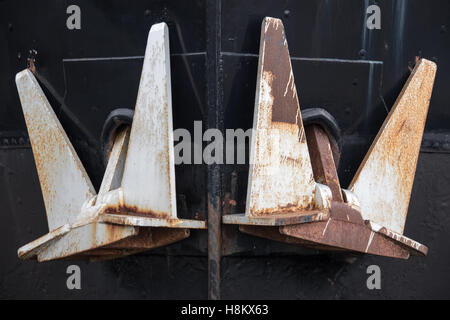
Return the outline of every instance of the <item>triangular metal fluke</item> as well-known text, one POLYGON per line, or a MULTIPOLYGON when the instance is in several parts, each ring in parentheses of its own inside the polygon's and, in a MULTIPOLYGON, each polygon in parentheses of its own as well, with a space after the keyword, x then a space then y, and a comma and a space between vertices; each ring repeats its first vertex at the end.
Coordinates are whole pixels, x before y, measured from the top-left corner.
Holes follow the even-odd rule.
POLYGON ((184 239, 189 236, 189 228, 207 228, 204 221, 178 219, 176 211, 170 76, 170 60, 167 24, 162 23, 152 26, 149 34, 132 128, 126 127, 117 132, 100 189, 97 195, 81 162, 34 76, 28 69, 17 74, 16 82, 32 146, 46 209, 50 233, 20 248, 18 253, 21 258, 36 258, 40 261, 44 261, 64 258, 102 260, 124 256, 184 239))
POLYGON ((266 17, 262 24, 253 126, 253 132, 250 149, 250 163, 247 196, 246 214, 223 216, 224 223, 250 225, 264 225, 271 226, 325 220, 328 216, 327 205, 330 194, 328 188, 324 186, 318 186, 314 180, 292 69, 287 43, 282 22, 278 19, 266 17))
POLYGON ((47 217, 49 229, 53 230, 60 226, 74 222, 82 205, 96 194, 95 190, 71 143, 37 81, 31 71, 26 69, 16 75, 16 83, 26 123, 41 186, 47 217))
POLYGON ((278 19, 266 17, 263 21, 261 30, 260 47, 253 126, 253 131, 250 150, 250 163, 247 196, 246 214, 232 215, 223 216, 224 223, 254 226, 276 226, 326 220, 328 216, 329 201, 331 197, 331 193, 328 187, 317 184, 314 180, 292 69, 287 43, 282 22, 278 19))

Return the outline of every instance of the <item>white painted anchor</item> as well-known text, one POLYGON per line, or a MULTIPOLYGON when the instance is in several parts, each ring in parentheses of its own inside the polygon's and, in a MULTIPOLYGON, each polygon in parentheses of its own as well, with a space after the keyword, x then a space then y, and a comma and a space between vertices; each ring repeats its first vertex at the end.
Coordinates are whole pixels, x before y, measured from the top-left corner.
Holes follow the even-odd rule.
MULTIPOLYGON (((341 189, 337 178, 332 187, 337 187, 338 200, 334 198, 329 187, 316 182, 313 172, 309 148, 305 134, 283 23, 278 19, 266 17, 262 23, 253 125, 254 134, 251 140, 250 163, 245 213, 225 215, 222 220, 227 224, 238 224, 242 232, 278 241, 322 249, 368 253, 398 258, 408 258, 410 254, 427 255, 427 247, 403 235, 419 152, 437 67, 433 62, 423 59, 418 62, 350 184, 349 190, 341 189), (353 218, 342 218, 342 212, 353 214, 353 218)), ((323 145, 324 153, 331 154, 329 141, 323 145)), ((337 177, 335 166, 332 162, 328 170, 337 177)))
POLYGON ((175 181, 169 43, 168 27, 164 22, 152 26, 149 33, 142 72, 132 125, 117 133, 99 192, 96 193, 86 172, 63 128, 33 74, 27 69, 17 74, 16 82, 34 156, 46 209, 49 233, 18 249, 18 256, 23 259, 37 258, 38 262, 64 258, 100 260, 114 258, 169 244, 189 237, 189 229, 206 229, 206 221, 178 219, 177 215, 175 181))

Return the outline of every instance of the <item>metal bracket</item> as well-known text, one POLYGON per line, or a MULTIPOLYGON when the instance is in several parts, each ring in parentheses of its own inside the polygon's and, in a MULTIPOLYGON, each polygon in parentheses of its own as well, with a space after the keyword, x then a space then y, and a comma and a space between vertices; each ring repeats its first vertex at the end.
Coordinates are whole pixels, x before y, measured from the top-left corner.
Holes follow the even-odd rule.
POLYGON ((404 236, 403 231, 423 132, 437 65, 422 58, 417 64, 356 174, 348 190, 341 189, 337 174, 329 137, 319 125, 307 126, 305 135, 283 24, 279 19, 266 17, 262 24, 254 119, 254 133, 252 137, 246 211, 243 215, 227 215, 222 218, 224 223, 239 224, 242 232, 274 240, 327 250, 359 252, 406 259, 411 254, 426 255, 428 248, 404 236))
POLYGON ((99 192, 96 193, 86 172, 72 145, 32 72, 27 69, 17 74, 16 81, 36 164, 45 205, 50 233, 20 248, 17 253, 22 259, 37 258, 38 262, 64 258, 101 260, 114 258, 169 244, 187 238, 191 229, 206 229, 206 221, 178 219, 176 210, 170 67, 168 28, 164 22, 152 26, 148 38, 138 95, 132 125, 117 132, 99 192))

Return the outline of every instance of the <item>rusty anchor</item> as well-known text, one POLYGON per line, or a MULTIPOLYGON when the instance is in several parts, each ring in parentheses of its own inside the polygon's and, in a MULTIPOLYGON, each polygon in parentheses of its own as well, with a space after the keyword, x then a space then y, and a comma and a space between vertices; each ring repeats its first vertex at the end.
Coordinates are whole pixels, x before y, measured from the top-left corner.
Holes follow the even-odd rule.
POLYGON ((105 173, 97 195, 90 180, 69 139, 32 72, 27 69, 17 74, 16 81, 30 139, 43 195, 50 232, 18 249, 18 256, 23 259, 35 258, 40 261, 68 258, 74 259, 104 260, 128 255, 169 244, 189 237, 189 229, 206 229, 206 221, 179 219, 177 215, 175 192, 175 179, 172 118, 170 67, 168 28, 164 22, 152 26, 149 32, 139 88, 132 125, 123 128, 115 135, 105 173))
POLYGON ((407 259, 411 254, 422 256, 427 255, 427 247, 403 235, 404 228, 423 132, 436 71, 436 64, 424 59, 419 60, 361 164, 347 191, 340 186, 329 136, 324 128, 316 124, 304 129, 283 25, 280 19, 266 17, 262 23, 253 127, 254 133, 251 140, 250 163, 245 214, 234 214, 222 216, 224 224, 238 224, 241 232, 273 240, 325 250, 365 253, 407 259))

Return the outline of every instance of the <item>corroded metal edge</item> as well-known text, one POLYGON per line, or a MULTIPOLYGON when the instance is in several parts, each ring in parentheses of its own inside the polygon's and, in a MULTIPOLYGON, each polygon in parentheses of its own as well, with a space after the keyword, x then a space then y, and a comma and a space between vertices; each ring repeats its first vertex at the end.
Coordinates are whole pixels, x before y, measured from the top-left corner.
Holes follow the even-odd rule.
POLYGON ((184 228, 171 228, 160 227, 156 228, 139 228, 139 233, 135 236, 121 240, 112 244, 102 247, 105 249, 135 249, 146 250, 168 245, 189 237, 190 235, 190 229, 184 228))
POLYGON ((61 259, 102 247, 118 241, 128 237, 133 236, 138 234, 138 229, 133 227, 127 227, 117 226, 94 222, 79 227, 73 228, 67 233, 59 238, 54 240, 51 245, 44 248, 36 255, 39 262, 61 259))
POLYGON ((201 229, 207 229, 206 221, 185 219, 163 219, 144 216, 136 216, 134 215, 106 213, 99 217, 99 221, 106 223, 121 225, 135 226, 142 227, 161 227, 178 228, 201 229))
POLYGON ((239 227, 239 231, 250 235, 283 243, 305 247, 309 249, 329 251, 338 252, 354 252, 347 249, 343 249, 335 247, 323 245, 309 241, 290 236, 283 234, 279 231, 280 226, 276 226, 270 227, 266 226, 240 225, 239 227))
POLYGON ((280 19, 267 17, 262 21, 253 124, 254 133, 250 143, 250 162, 245 215, 268 215, 301 211, 315 208, 314 197, 315 183, 311 166, 294 78, 283 24, 280 19))
POLYGON ((71 227, 67 224, 50 232, 23 246, 18 249, 18 257, 21 259, 30 259, 35 258, 38 253, 43 249, 50 245, 52 241, 56 240, 69 232, 70 232, 71 227))
MULTIPOLYGON (((50 191, 44 194, 44 200, 48 198, 47 194, 51 191, 51 199, 61 199, 58 208, 69 205, 68 210, 57 210, 58 214, 65 217, 70 214, 71 221, 52 231, 51 215, 47 212, 51 232, 18 249, 18 256, 22 259, 36 258, 40 261, 63 259, 79 259, 102 260, 123 256, 172 243, 190 237, 190 228, 199 229, 207 229, 205 221, 178 219, 176 215, 174 161, 172 138, 172 122, 168 28, 164 22, 152 26, 149 34, 136 107, 137 113, 141 112, 141 119, 129 129, 120 132, 115 141, 112 154, 98 195, 96 195, 85 171, 63 129, 35 78, 29 70, 25 70, 17 75, 16 80, 28 128, 46 137, 53 133, 55 147, 48 149, 48 141, 38 136, 37 142, 50 156, 37 159, 37 163, 41 186, 43 182, 39 163, 43 163, 45 169, 51 165, 48 161, 52 160, 56 169, 44 172, 49 176, 50 191), (58 160, 62 155, 67 165, 74 166, 81 172, 91 188, 79 202, 79 206, 71 206, 71 192, 59 192, 59 186, 64 186, 65 181, 61 181, 61 174, 52 180, 55 171, 59 172, 58 160), (154 191, 134 185, 129 175, 136 172, 141 184, 156 180, 142 177, 142 167, 148 168, 148 157, 132 157, 129 151, 134 145, 142 154, 144 148, 147 154, 152 154, 163 175, 161 184, 154 191), (155 122, 162 121, 167 135, 162 140, 158 131, 154 131, 155 125, 148 125, 149 119, 155 122), (139 214, 146 213, 149 217, 104 214, 109 210, 123 212, 134 210, 139 214), (148 134, 153 134, 155 143, 160 147, 148 149, 148 134), (129 201, 130 195, 129 191, 136 192, 138 204, 129 201), (156 95, 150 88, 159 88, 162 83, 163 87, 156 95), (44 120, 52 124, 50 129, 45 127, 44 120), (156 207, 148 206, 150 197, 156 207), (37 99, 39 107, 34 107, 33 99, 37 99), (169 205, 167 210, 160 210, 161 206, 169 205), (147 138, 144 144, 141 138, 143 134, 147 138), (163 196, 166 190, 169 194, 167 199, 163 196), (37 125, 31 122, 40 119, 37 125), (145 97, 151 95, 151 102, 145 97), (34 111, 33 117, 27 114, 34 111), (158 110, 154 111, 156 104, 158 110)), ((36 148, 32 148, 36 158, 36 148)), ((150 172, 156 173, 154 167, 150 172)), ((30 133, 33 146, 33 135, 30 133)), ((46 207, 49 212, 49 207, 46 201, 46 207)))
POLYGON ((315 222, 327 220, 329 217, 329 212, 325 211, 315 210, 310 211, 296 212, 285 214, 259 215, 234 214, 230 215, 224 215, 222 218, 222 222, 225 224, 254 225, 263 226, 278 226, 298 224, 315 222))
POLYGON ((397 233, 387 228, 370 221, 365 221, 368 227, 375 232, 379 233, 403 246, 408 250, 409 250, 411 254, 421 256, 426 256, 428 253, 428 247, 422 244, 403 235, 397 233))
POLYGON ((421 143, 437 68, 436 64, 425 59, 421 59, 417 63, 363 160, 348 188, 358 196, 361 207, 361 211, 363 218, 377 223, 399 234, 403 234, 421 143))
POLYGON ((83 203, 97 194, 81 162, 66 133, 38 82, 30 70, 26 69, 16 74, 15 80, 29 136, 44 201, 49 229, 52 231, 66 224, 72 224, 76 218, 83 203))
POLYGON ((374 231, 365 225, 356 224, 330 218, 328 221, 308 224, 303 224, 288 226, 284 226, 279 228, 280 233, 292 237, 316 243, 322 246, 334 247, 340 249, 368 254, 372 254, 377 255, 395 258, 408 259, 410 254, 409 250, 381 234, 374 231))
POLYGON ((156 228, 139 228, 139 232, 136 236, 132 236, 103 247, 95 249, 67 258, 69 260, 87 259, 92 262, 104 261, 124 257, 142 252, 171 244, 185 239, 190 236, 190 229, 156 228))

